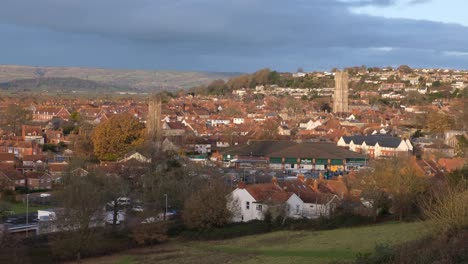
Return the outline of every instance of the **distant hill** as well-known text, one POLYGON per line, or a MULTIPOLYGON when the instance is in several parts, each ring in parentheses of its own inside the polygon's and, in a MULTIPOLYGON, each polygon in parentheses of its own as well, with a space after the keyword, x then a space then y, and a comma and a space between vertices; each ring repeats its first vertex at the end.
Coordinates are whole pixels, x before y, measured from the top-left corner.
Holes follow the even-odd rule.
POLYGON ((88 81, 93 81, 105 86, 126 87, 134 88, 142 92, 153 92, 163 90, 174 90, 190 88, 194 86, 202 85, 206 85, 217 79, 221 79, 226 80, 234 76, 240 75, 237 73, 221 73, 199 72, 160 71, 140 70, 127 70, 105 69, 90 68, 68 67, 39 67, 8 65, 0 65, 0 83, 8 83, 15 80, 33 79, 42 78, 76 78, 88 81))
POLYGON ((28 79, 12 80, 14 81, 0 83, 0 89, 14 91, 46 91, 53 92, 57 91, 68 92, 90 92, 94 91, 105 92, 110 92, 125 91, 129 92, 137 90, 134 88, 126 87, 122 87, 110 84, 103 83, 75 78, 69 77, 63 78, 47 77, 41 78, 28 79))

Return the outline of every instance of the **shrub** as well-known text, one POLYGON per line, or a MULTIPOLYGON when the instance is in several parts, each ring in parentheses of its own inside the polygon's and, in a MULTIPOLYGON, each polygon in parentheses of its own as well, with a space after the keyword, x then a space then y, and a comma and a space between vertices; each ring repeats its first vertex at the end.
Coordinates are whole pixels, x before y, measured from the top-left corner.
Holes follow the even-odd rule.
POLYGON ((468 249, 465 247, 468 242, 468 233, 466 230, 456 235, 450 237, 446 236, 428 237, 394 246, 391 247, 387 245, 378 245, 373 253, 369 254, 358 254, 356 260, 350 263, 361 264, 415 264, 438 263, 444 264, 459 263, 468 263, 468 249))
POLYGON ((425 216, 429 219, 428 224, 435 232, 440 233, 456 234, 459 231, 468 228, 468 189, 466 188, 466 184, 461 184, 455 187, 448 187, 446 192, 439 194, 433 196, 435 197, 423 204, 425 216))
POLYGON ((144 245, 151 245, 166 242, 168 239, 166 223, 162 222, 157 222, 155 223, 151 223, 139 225, 134 227, 131 232, 131 235, 136 244, 141 246, 144 245))
POLYGON ((221 228, 199 229, 192 229, 184 231, 181 234, 182 237, 186 239, 201 240, 217 240, 228 239, 243 236, 259 234, 266 233, 271 231, 271 225, 263 221, 257 220, 244 223, 232 223, 225 226, 221 228))

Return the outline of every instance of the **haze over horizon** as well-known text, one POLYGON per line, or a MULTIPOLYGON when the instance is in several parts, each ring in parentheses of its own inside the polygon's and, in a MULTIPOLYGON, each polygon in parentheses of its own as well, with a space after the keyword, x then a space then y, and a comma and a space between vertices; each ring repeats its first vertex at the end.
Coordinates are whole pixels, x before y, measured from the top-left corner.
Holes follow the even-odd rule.
POLYGON ((6 0, 0 3, 0 33, 2 37, 0 44, 0 64, 128 69, 171 70, 186 70, 220 72, 249 72, 266 67, 281 71, 294 71, 299 67, 309 70, 320 70, 357 65, 380 66, 407 64, 413 67, 468 68, 468 19, 462 12, 468 8, 468 2, 460 0, 299 0, 285 1, 273 0, 238 0, 231 3, 212 0, 191 1, 187 0, 142 0, 137 2, 126 0, 35 1, 31 0, 6 0))

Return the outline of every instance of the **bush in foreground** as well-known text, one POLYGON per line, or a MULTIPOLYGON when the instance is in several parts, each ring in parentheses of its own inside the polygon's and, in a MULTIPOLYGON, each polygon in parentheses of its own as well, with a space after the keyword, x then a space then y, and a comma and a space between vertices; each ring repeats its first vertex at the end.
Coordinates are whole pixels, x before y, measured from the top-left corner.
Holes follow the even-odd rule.
POLYGON ((357 264, 423 264, 432 263, 445 264, 468 263, 468 250, 466 246, 468 243, 468 232, 466 230, 456 235, 450 237, 444 236, 436 237, 428 237, 418 240, 409 242, 396 246, 392 247, 385 245, 376 246, 375 251, 371 254, 362 254, 358 255, 356 260, 352 262, 347 262, 348 264, 352 263, 357 264))

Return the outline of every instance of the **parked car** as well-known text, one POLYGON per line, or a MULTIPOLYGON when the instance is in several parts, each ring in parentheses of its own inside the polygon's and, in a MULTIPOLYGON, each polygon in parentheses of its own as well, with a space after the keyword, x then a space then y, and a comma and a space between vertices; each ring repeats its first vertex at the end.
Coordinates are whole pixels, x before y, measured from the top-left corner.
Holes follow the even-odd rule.
MULTIPOLYGON (((123 211, 119 211, 117 215, 116 221, 116 225, 118 225, 125 220, 125 213, 123 211)), ((113 224, 114 216, 113 212, 107 212, 106 219, 106 223, 111 225, 113 224)))
MULTIPOLYGON (((119 206, 129 206, 131 203, 131 199, 126 197, 118 197, 120 198, 116 198, 118 199, 116 200, 119 206)), ((115 201, 112 201, 106 204, 110 207, 114 207, 115 203, 115 201)))
POLYGON ((137 212, 142 212, 144 211, 143 207, 139 205, 136 205, 132 207, 132 211, 137 212))

